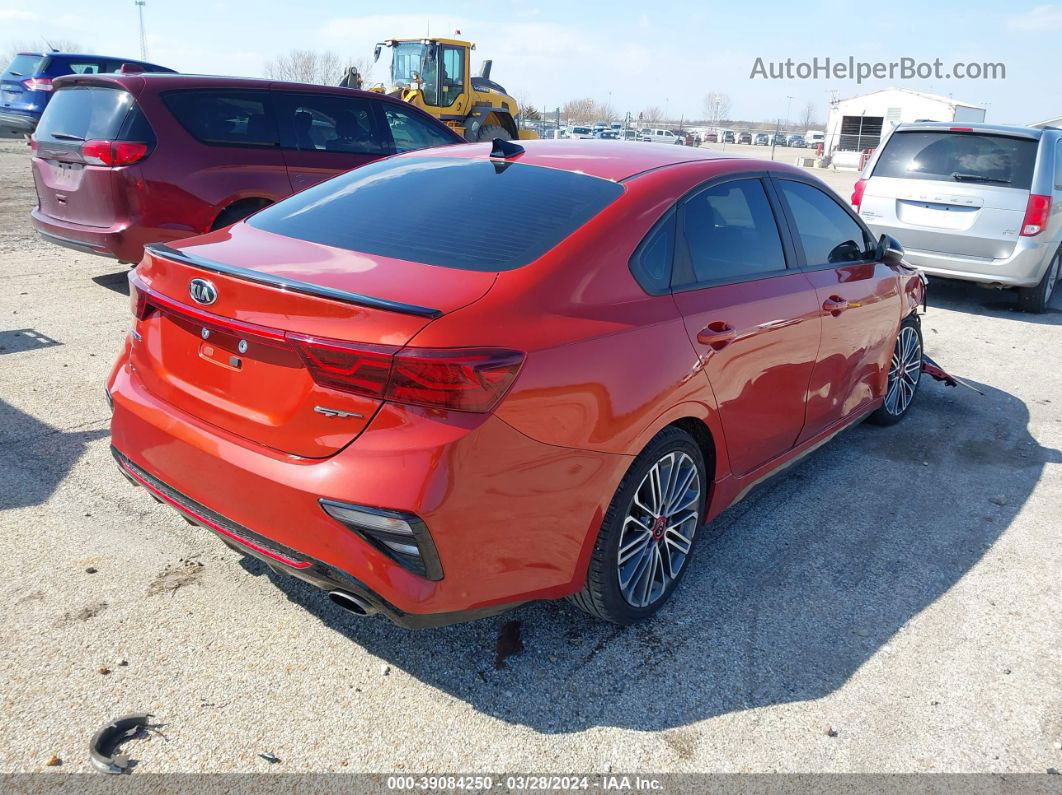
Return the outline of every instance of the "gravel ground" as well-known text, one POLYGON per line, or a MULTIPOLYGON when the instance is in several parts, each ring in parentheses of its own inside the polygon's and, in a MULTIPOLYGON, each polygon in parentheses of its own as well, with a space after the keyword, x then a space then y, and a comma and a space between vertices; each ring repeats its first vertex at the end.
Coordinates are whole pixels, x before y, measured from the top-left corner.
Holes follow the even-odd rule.
MULTIPOLYGON (((151 711, 166 735, 130 746, 142 772, 247 771, 886 771, 1039 772, 1062 767, 1062 554, 1058 540, 1062 477, 1062 369, 1052 364, 1061 344, 1062 304, 1039 318, 1012 312, 1010 295, 935 281, 924 328, 929 353, 986 394, 926 383, 910 418, 892 429, 857 426, 747 498, 712 525, 673 604, 651 623, 626 629, 595 623, 565 603, 530 605, 500 618, 416 633, 344 613, 320 593, 248 562, 120 478, 110 458, 102 386, 129 323, 124 269, 113 262, 46 245, 34 237, 27 217, 34 198, 26 146, 6 140, 0 144, 0 531, 9 551, 0 558, 0 700, 0 771, 88 771, 87 742, 94 729, 124 712, 151 711), (525 650, 494 669, 500 626, 520 620, 525 650)), ((855 175, 830 173, 828 177, 843 194, 855 175)))

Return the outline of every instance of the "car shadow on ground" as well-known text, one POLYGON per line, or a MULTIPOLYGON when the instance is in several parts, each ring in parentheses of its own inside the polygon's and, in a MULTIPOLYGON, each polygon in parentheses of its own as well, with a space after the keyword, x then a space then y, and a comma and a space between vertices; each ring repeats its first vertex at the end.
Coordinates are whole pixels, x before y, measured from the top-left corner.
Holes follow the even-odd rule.
POLYGON ((129 296, 129 269, 124 269, 121 271, 107 273, 92 277, 92 281, 96 284, 111 290, 125 296, 129 296))
POLYGON ((1046 311, 1042 314, 1024 312, 1019 309, 1015 290, 992 289, 970 282, 931 277, 928 292, 930 309, 938 307, 954 311, 982 315, 1040 325, 1062 325, 1062 284, 1056 287, 1046 311))
POLYGON ((110 435, 107 427, 85 430, 62 431, 47 424, 0 399, 0 509, 11 509, 44 504, 61 483, 92 441, 110 435))
POLYGON ((1016 397, 982 384, 983 397, 970 390, 947 388, 928 379, 910 416, 894 427, 856 426, 762 487, 714 521, 701 538, 690 571, 671 603, 651 622, 624 628, 593 621, 566 602, 532 604, 496 618, 433 630, 407 631, 378 618, 360 619, 336 607, 320 592, 249 559, 247 570, 268 576, 294 600, 330 627, 395 667, 499 719, 556 734, 607 725, 644 730, 670 729, 732 711, 819 698, 840 687, 912 619, 941 596, 972 568, 1013 521, 1049 462, 1062 462, 1059 451, 1040 447, 1028 432, 1029 409, 1016 397), (524 650, 496 670, 495 654, 501 626, 520 620, 524 650))

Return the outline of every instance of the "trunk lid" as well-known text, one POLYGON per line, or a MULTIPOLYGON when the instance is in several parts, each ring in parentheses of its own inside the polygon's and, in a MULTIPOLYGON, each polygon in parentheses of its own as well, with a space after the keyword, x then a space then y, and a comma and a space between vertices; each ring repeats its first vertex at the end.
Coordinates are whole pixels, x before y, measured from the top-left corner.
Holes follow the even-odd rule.
POLYGON ((0 76, 0 107, 19 109, 27 107, 25 87, 23 81, 36 76, 45 58, 42 54, 18 53, 0 76))
POLYGON ((52 218, 105 229, 124 216, 127 204, 125 171, 139 168, 135 165, 113 166, 92 164, 82 152, 86 141, 138 141, 154 146, 154 136, 131 94, 117 85, 74 85, 58 89, 41 118, 34 136, 33 173, 42 212, 52 218))
POLYGON ((351 252, 281 236, 242 223, 171 247, 152 247, 132 276, 134 286, 162 307, 135 323, 140 339, 133 343, 129 362, 144 386, 157 396, 201 420, 250 441, 297 456, 313 458, 328 457, 349 443, 366 427, 383 401, 318 385, 285 332, 371 345, 402 346, 435 318, 480 299, 494 283, 495 273, 460 271, 351 252), (217 293, 215 302, 200 307, 189 295, 192 279, 208 280, 217 293))

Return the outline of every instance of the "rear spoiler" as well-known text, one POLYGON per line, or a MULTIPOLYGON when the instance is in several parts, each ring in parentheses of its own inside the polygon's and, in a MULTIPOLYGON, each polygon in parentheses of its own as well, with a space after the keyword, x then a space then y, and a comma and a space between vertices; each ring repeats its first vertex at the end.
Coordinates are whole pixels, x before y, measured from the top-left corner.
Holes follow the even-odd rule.
POLYGON ((184 265, 287 291, 364 307, 435 319, 444 313, 440 310, 352 293, 223 263, 195 256, 163 244, 148 244, 143 248, 152 254, 184 265))

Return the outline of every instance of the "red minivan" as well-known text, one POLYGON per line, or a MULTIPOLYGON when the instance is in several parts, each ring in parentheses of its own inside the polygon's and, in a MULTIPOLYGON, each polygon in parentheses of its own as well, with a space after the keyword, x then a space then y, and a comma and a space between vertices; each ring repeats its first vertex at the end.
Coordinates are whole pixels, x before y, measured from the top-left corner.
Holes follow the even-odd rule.
POLYGON ((146 243, 170 241, 225 227, 270 204, 328 178, 390 155, 432 146, 463 143, 463 139, 435 118, 397 99, 354 89, 241 78, 156 74, 71 75, 54 81, 55 92, 33 136, 33 171, 39 204, 31 214, 36 229, 49 242, 131 263, 139 261, 146 243))

